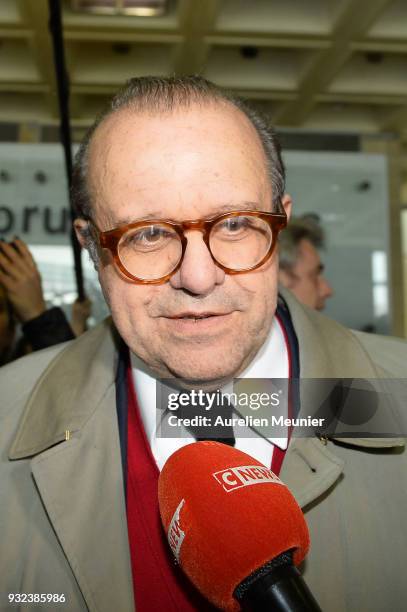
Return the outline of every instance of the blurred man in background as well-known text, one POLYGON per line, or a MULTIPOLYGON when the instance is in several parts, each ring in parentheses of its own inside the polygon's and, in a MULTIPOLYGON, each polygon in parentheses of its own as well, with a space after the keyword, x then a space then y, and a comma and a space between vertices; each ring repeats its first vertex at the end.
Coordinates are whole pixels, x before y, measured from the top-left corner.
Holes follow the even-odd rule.
POLYGON ((280 245, 279 250, 279 281, 282 286, 290 290, 301 303, 317 310, 323 310, 327 299, 334 294, 331 286, 324 276, 324 265, 321 261, 319 251, 324 248, 324 231, 317 221, 310 216, 305 216, 291 219, 286 229, 280 234, 279 241, 280 245))

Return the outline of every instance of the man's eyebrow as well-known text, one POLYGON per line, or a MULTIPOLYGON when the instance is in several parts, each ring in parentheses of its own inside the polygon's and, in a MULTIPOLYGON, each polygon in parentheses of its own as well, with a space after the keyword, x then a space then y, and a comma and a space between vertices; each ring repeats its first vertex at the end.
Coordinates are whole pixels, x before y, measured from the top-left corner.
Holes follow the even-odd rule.
POLYGON ((116 219, 115 224, 118 226, 130 224, 135 222, 148 220, 155 219, 163 219, 163 216, 158 213, 152 212, 154 213, 148 213, 144 215, 138 216, 129 216, 123 217, 116 219))
POLYGON ((222 212, 234 211, 245 210, 260 210, 260 204, 257 202, 251 202, 245 201, 240 203, 228 203, 221 206, 217 208, 216 212, 215 212, 209 216, 214 216, 217 214, 222 214, 222 212))
MULTIPOLYGON (((213 211, 201 217, 202 219, 211 218, 228 211, 251 210, 260 210, 260 205, 256 202, 250 202, 246 201, 239 203, 229 203, 219 206, 213 211)), ((141 221, 156 220, 166 220, 175 222, 175 223, 180 221, 171 217, 167 217, 160 211, 155 211, 139 216, 128 216, 120 218, 115 221, 115 225, 118 226, 125 225, 141 221)))

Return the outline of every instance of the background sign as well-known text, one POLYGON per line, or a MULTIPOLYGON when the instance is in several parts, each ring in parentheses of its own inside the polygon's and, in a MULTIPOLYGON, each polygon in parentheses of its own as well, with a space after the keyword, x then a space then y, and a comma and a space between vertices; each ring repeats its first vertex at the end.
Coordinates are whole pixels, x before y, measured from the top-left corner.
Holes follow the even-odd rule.
POLYGON ((62 147, 57 144, 33 144, 1 143, 0 148, 0 186, 0 237, 10 241, 16 235, 32 245, 69 245, 70 219, 66 178, 62 147))

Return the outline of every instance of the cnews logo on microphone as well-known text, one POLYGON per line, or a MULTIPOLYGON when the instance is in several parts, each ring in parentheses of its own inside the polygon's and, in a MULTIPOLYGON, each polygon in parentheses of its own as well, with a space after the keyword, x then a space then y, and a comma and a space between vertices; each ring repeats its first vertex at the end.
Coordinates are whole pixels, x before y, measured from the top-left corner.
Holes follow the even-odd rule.
POLYGON ((226 492, 230 492, 243 487, 258 484, 273 482, 284 486, 281 480, 268 468, 256 465, 254 466, 242 466, 234 467, 213 473, 213 476, 226 492))
POLYGON ((175 557, 179 562, 179 557, 181 546, 185 536, 185 532, 181 529, 180 524, 180 513, 185 501, 183 498, 180 503, 176 509, 169 525, 167 537, 168 537, 168 542, 175 557))

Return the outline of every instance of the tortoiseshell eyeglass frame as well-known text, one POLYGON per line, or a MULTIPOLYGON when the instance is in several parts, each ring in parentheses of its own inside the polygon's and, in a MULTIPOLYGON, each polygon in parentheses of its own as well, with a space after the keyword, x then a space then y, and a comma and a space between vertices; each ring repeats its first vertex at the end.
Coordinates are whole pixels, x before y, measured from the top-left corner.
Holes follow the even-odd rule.
POLYGON ((255 210, 239 210, 222 214, 206 220, 187 220, 180 223, 159 219, 151 219, 134 222, 106 231, 99 230, 93 221, 88 219, 89 224, 102 249, 108 249, 111 253, 115 264, 126 277, 137 284, 162 284, 169 280, 181 266, 187 246, 187 239, 184 235, 184 231, 195 230, 203 232, 203 239, 214 262, 226 273, 232 275, 246 273, 256 270, 269 260, 275 249, 279 232, 287 226, 287 217, 284 212, 274 213, 255 210), (182 248, 180 260, 171 272, 164 276, 156 279, 143 279, 135 276, 128 271, 121 261, 118 248, 122 236, 131 230, 157 224, 166 226, 175 231, 179 236, 182 248), (226 219, 237 217, 242 215, 260 218, 268 224, 272 233, 272 238, 270 246, 264 257, 252 267, 236 270, 227 267, 221 264, 213 255, 210 246, 210 233, 214 225, 226 219))

